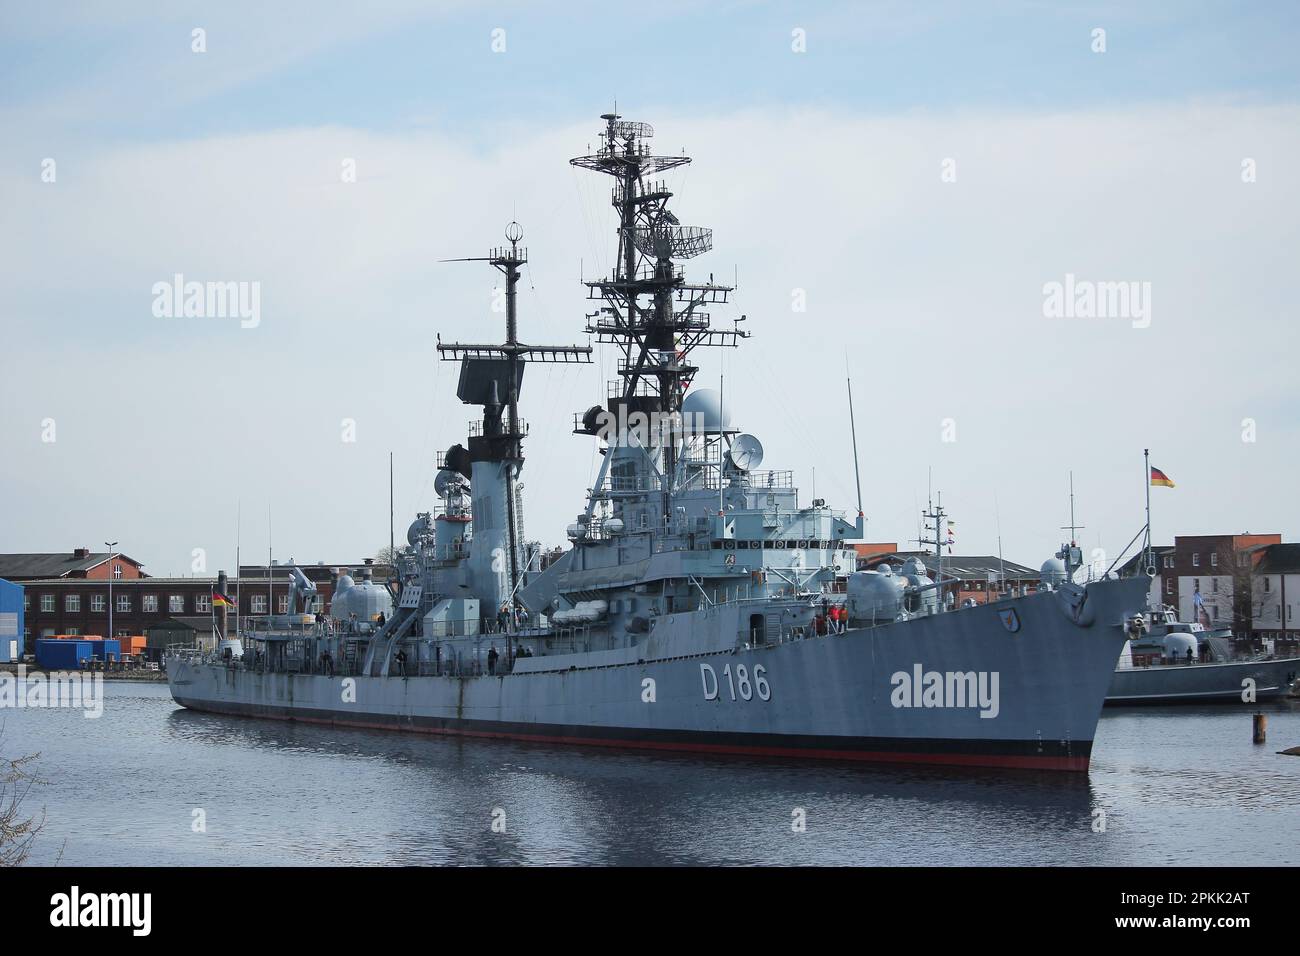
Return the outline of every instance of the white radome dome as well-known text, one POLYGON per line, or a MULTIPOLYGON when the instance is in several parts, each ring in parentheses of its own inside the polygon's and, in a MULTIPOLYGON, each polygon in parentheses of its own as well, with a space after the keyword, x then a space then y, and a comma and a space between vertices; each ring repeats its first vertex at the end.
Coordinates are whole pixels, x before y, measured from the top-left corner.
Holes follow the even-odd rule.
POLYGON ((1166 658, 1181 662, 1189 658, 1188 652, 1190 649, 1192 660, 1197 659, 1199 652, 1197 639, 1193 634, 1178 632, 1165 635, 1163 642, 1163 653, 1166 658))
POLYGON ((1042 563, 1040 570, 1040 580, 1043 584, 1054 585, 1063 583, 1066 579, 1066 569, 1063 559, 1052 557, 1042 563))
POLYGON ((682 402, 681 411, 686 429, 701 427, 707 432, 715 432, 731 430, 731 421, 730 410, 719 391, 711 388, 697 388, 690 391, 682 402))

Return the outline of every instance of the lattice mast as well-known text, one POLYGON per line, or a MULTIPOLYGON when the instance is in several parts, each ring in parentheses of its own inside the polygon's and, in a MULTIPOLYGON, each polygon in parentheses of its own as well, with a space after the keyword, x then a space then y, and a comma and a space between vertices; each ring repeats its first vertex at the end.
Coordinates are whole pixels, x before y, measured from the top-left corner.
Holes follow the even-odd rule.
POLYGON ((927 532, 933 526, 934 538, 918 537, 917 543, 923 546, 934 545, 934 582, 938 590, 938 612, 944 611, 945 582, 943 576, 943 546, 951 543, 946 533, 949 514, 942 507, 940 492, 937 502, 931 501, 921 516, 925 519, 927 532))
POLYGON ((441 360, 462 362, 457 394, 464 403, 483 406, 483 419, 477 428, 471 427, 469 455, 471 460, 501 462, 511 465, 505 500, 508 515, 510 583, 512 590, 518 586, 521 572, 519 557, 521 545, 514 484, 524 460, 521 444, 528 431, 519 415, 518 404, 525 362, 591 363, 591 346, 544 346, 521 343, 518 338, 517 285, 521 276, 520 267, 528 261, 527 249, 519 245, 524 232, 518 222, 511 222, 504 232, 510 247, 494 247, 488 256, 443 261, 482 261, 490 264, 506 277, 506 320, 505 343, 499 344, 436 343, 441 360))
MULTIPOLYGON (((673 193, 649 176, 689 164, 690 157, 653 155, 647 143, 654 133, 649 124, 622 120, 618 114, 605 114, 600 148, 593 154, 571 159, 573 165, 614 177, 612 204, 618 215, 618 257, 611 276, 586 283, 589 299, 603 300, 604 306, 589 316, 586 331, 597 334, 597 342, 617 344, 624 354, 618 371, 623 381, 616 395, 611 388, 610 411, 617 413, 619 403, 629 412, 677 413, 697 368, 688 361, 693 348, 701 345, 734 347, 749 334, 739 328, 743 316, 729 329, 713 329, 704 306, 726 303, 734 287, 715 283, 688 283, 674 261, 692 258, 712 249, 710 229, 682 225, 667 205, 673 193)), ((663 448, 665 474, 672 475, 675 463, 676 435, 663 448)))

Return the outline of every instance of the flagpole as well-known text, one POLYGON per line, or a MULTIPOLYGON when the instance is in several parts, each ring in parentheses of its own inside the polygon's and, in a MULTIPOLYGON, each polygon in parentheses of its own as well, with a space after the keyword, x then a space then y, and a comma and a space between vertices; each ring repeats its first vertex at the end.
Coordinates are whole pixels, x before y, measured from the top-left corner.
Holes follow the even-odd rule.
POLYGON ((860 478, 858 451, 856 439, 856 429, 851 388, 851 377, 847 375, 848 369, 848 362, 846 353, 846 378, 851 429, 852 445, 854 457, 856 491, 859 517, 864 517, 860 478))
POLYGON ((237 519, 237 548, 236 571, 236 636, 242 635, 240 620, 240 586, 241 576, 240 563, 241 559, 240 554, 240 546, 241 542, 240 537, 242 522, 242 502, 238 504, 237 519))
POLYGON ((1151 473, 1149 463, 1149 449, 1144 449, 1144 466, 1146 497, 1146 568, 1150 569, 1152 565, 1151 536, 1151 518, 1150 499, 1151 473))
POLYGON ((270 624, 270 617, 274 603, 274 596, 271 563, 272 565, 271 513, 271 508, 268 501, 268 557, 267 572, 268 594, 267 617, 266 624, 269 629, 270 624))
POLYGON ((390 450, 390 550, 389 554, 390 574, 392 577, 396 577, 394 520, 393 454, 390 450))
MULTIPOLYGON (((723 462, 725 435, 724 403, 725 397, 725 376, 720 369, 719 406, 719 439, 718 443, 719 455, 719 517, 722 518, 724 513, 723 490, 723 480, 724 462, 723 462)), ((719 522, 719 536, 724 534, 723 522, 719 522)))

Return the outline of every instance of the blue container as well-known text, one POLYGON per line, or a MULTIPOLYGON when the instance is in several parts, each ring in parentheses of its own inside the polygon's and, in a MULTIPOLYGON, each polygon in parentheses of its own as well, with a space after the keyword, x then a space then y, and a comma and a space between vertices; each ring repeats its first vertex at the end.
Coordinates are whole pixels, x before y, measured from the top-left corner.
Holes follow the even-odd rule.
POLYGON ((94 656, 103 661, 112 661, 116 662, 121 660, 121 643, 120 639, 114 638, 91 642, 95 645, 94 656))
POLYGON ((82 668, 85 662, 95 655, 95 645, 102 642, 84 640, 56 639, 49 638, 36 640, 36 657, 38 666, 47 670, 73 670, 82 668))

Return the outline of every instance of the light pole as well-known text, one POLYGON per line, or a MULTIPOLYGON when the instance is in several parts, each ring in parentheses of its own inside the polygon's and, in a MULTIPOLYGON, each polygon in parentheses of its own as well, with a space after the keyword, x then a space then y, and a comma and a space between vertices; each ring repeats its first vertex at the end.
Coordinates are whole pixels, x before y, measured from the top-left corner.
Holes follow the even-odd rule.
POLYGON ((114 554, 113 550, 118 542, 104 542, 109 549, 109 556, 108 560, 109 566, 108 605, 108 632, 107 639, 111 640, 114 636, 113 629, 113 614, 114 608, 113 601, 112 586, 114 573, 113 564, 113 558, 114 554))

